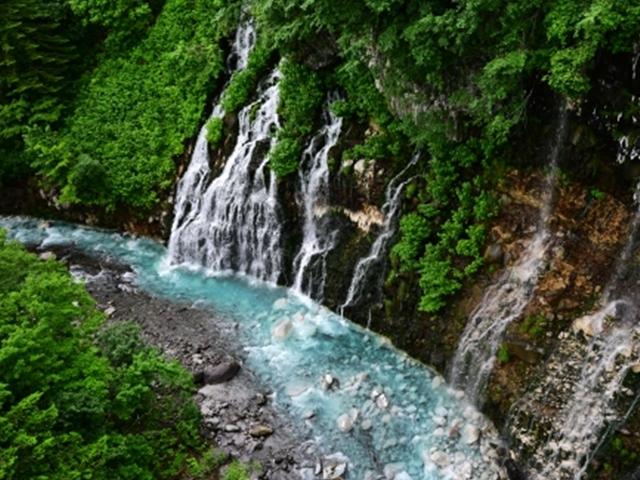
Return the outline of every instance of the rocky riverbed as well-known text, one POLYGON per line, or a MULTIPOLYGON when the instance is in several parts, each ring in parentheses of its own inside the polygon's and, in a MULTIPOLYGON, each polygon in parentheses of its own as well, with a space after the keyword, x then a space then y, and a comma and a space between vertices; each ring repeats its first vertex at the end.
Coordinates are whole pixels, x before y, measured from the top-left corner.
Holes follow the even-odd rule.
POLYGON ((133 284, 134 276, 128 267, 110 259, 92 257, 72 248, 59 247, 38 253, 44 258, 56 257, 66 263, 74 276, 85 281, 88 290, 108 317, 109 322, 132 320, 139 325, 144 339, 164 352, 168 357, 176 359, 192 373, 199 387, 195 399, 202 413, 202 432, 213 444, 228 455, 246 462, 257 462, 262 466, 255 477, 269 479, 317 478, 316 473, 320 477, 335 478, 328 473, 331 468, 342 469, 333 457, 322 457, 316 443, 301 438, 295 434, 289 419, 272 405, 272 393, 243 364, 243 349, 235 340, 235 325, 212 312, 193 305, 181 304, 151 296, 138 290, 133 284))

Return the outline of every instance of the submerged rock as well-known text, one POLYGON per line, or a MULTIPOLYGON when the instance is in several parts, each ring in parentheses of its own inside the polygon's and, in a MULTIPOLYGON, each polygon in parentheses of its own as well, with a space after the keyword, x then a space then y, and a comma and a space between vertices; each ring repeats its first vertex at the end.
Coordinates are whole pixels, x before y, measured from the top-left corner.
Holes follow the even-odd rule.
POLYGON ((352 430, 355 423, 359 415, 359 411, 353 408, 350 412, 342 415, 337 419, 337 423, 339 430, 346 433, 352 430))
POLYGON ((384 466, 383 470, 384 476, 386 480, 394 480, 398 474, 404 471, 404 464, 400 463, 391 463, 384 466))
POLYGON ((288 304, 288 300, 285 298, 280 298, 274 302, 272 308, 275 310, 282 310, 286 308, 288 304))
POLYGON ((277 323, 273 329, 272 333, 274 338, 277 339, 282 340, 289 336, 293 327, 292 322, 287 318, 277 323))

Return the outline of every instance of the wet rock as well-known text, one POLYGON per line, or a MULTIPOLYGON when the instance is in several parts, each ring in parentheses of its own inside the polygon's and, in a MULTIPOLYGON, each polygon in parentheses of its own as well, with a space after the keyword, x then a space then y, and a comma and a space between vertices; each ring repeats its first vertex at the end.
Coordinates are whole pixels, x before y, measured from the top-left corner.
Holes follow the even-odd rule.
POLYGON ((289 336, 292 330, 293 326, 292 322, 288 319, 284 319, 275 325, 273 329, 272 334, 275 339, 282 340, 289 336))
POLYGON ((359 415, 359 411, 353 408, 350 412, 342 415, 337 419, 337 425, 340 431, 345 432, 345 433, 351 431, 359 415))
POLYGON ((195 374, 195 379, 197 383, 206 384, 215 384, 227 382, 235 377, 238 373, 241 367, 240 364, 234 361, 226 361, 228 362, 223 362, 213 367, 208 367, 203 370, 195 374))
POLYGON ((323 389, 329 391, 334 390, 339 388, 340 384, 339 380, 336 378, 329 374, 325 374, 323 377, 322 381, 322 385, 323 389))
POLYGON ((430 461, 438 467, 440 468, 444 468, 450 464, 450 460, 447 454, 441 451, 434 451, 429 457, 430 461))
POLYGON ((504 252, 502 246, 498 243, 495 243, 488 245, 485 251, 483 256, 485 263, 490 264, 499 264, 503 262, 504 256, 504 252))
POLYGON ((575 320, 572 327, 575 332, 581 332, 585 335, 591 337, 594 335, 593 323, 592 322, 592 317, 586 316, 587 317, 582 317, 575 320))
POLYGON ((477 443, 480 437, 480 430, 477 426, 473 425, 467 425, 464 430, 463 439, 465 443, 469 445, 477 443))
POLYGON ((366 160, 362 159, 360 159, 355 163, 354 168, 354 173, 358 176, 363 176, 367 168, 366 160))
POLYGON ((519 359, 530 364, 534 365, 538 363, 541 359, 541 355, 536 351, 532 350, 525 345, 519 343, 513 342, 506 342, 506 345, 510 354, 519 359))
POLYGON ((460 437, 460 428, 458 424, 455 424, 449 429, 448 436, 450 439, 454 440, 460 437))
POLYGON ((444 384, 444 380, 442 376, 436 375, 432 380, 431 384, 432 388, 436 389, 442 385, 444 384))
POLYGON ((380 409, 384 409, 388 408, 389 404, 389 403, 388 399, 384 393, 381 393, 376 399, 376 404, 380 409))
POLYGON ((322 474, 322 480, 337 480, 343 478, 347 471, 348 459, 346 456, 341 453, 337 453, 324 457, 321 464, 322 474))
POLYGON ((264 425, 260 424, 260 425, 253 426, 249 432, 249 433, 252 437, 259 438, 264 438, 269 436, 273 433, 273 429, 267 425, 264 425))

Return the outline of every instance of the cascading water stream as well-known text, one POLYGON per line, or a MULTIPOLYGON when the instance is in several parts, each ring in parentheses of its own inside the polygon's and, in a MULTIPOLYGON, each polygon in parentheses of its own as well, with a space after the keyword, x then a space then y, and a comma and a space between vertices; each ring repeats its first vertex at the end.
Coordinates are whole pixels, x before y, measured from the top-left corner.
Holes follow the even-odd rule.
POLYGON ((420 156, 418 151, 412 157, 409 163, 388 184, 385 193, 385 202, 382 208, 384 220, 381 230, 371 247, 367 255, 359 260, 355 266, 350 285, 344 303, 340 306, 341 311, 348 307, 357 306, 361 301, 367 285, 373 284, 375 289, 379 291, 385 276, 378 273, 376 279, 372 279, 376 268, 386 261, 387 252, 397 227, 404 187, 413 179, 404 179, 408 170, 416 164, 420 156))
POLYGON ((334 247, 338 232, 328 224, 329 181, 330 177, 328 161, 329 152, 336 144, 341 133, 342 119, 331 112, 330 104, 338 98, 331 94, 324 110, 324 125, 310 141, 303 153, 300 168, 298 172, 299 182, 299 202, 302 207, 304 220, 302 244, 294 260, 294 270, 295 274, 293 289, 321 302, 323 298, 326 278, 326 256, 334 247))
POLYGON ((449 379, 451 384, 464 390, 471 401, 476 404, 482 403, 482 394, 494 366, 497 352, 502 342, 503 336, 509 324, 518 318, 531 299, 539 276, 547 264, 547 253, 551 244, 551 235, 549 224, 555 199, 555 186, 557 179, 559 159, 566 136, 568 113, 567 108, 561 108, 556 134, 550 157, 550 161, 543 189, 543 199, 536 233, 515 265, 506 270, 497 282, 486 291, 482 301, 472 314, 461 337, 451 365, 449 379))
POLYGON ((207 186, 200 171, 208 172, 209 167, 202 166, 205 160, 199 157, 193 167, 195 174, 184 177, 193 183, 184 182, 179 188, 177 205, 189 204, 177 213, 169 244, 169 255, 173 264, 187 263, 205 267, 216 272, 232 271, 247 274, 263 280, 277 282, 282 268, 280 207, 278 203, 276 178, 267 170, 268 154, 263 155, 261 151, 269 151, 275 142, 274 134, 279 126, 277 113, 279 72, 276 68, 258 87, 257 100, 243 108, 238 115, 239 131, 235 146, 225 163, 222 173, 207 186))
MULTIPOLYGON (((535 404, 549 404, 548 399, 557 396, 556 404, 561 406, 548 423, 548 433, 544 442, 535 449, 530 461, 530 478, 537 480, 552 478, 560 480, 578 480, 583 477, 593 456, 606 436, 605 425, 614 423, 621 418, 616 412, 615 400, 619 397, 625 378, 631 369, 640 365, 640 325, 638 321, 640 298, 637 286, 637 272, 630 270, 631 259, 638 246, 638 233, 640 229, 640 204, 631 224, 627 242, 618 259, 614 273, 603 293, 601 302, 603 306, 595 313, 575 320, 573 329, 546 365, 548 372, 542 386, 523 398, 510 419, 509 426, 512 435, 521 440, 524 434, 519 431, 518 419, 527 411, 535 411, 535 404), (586 342, 582 334, 590 338, 586 342), (543 392, 545 399, 538 397, 543 392)), ((640 199, 636 193, 636 203, 640 199)))
MULTIPOLYGON (((397 480, 493 480, 506 477, 497 463, 496 445, 500 444, 494 428, 475 408, 457 397, 436 373, 397 350, 385 339, 361 328, 324 308, 286 289, 236 276, 214 276, 184 268, 166 268, 166 249, 156 242, 84 227, 19 218, 0 218, 0 227, 7 228, 11 238, 46 249, 66 245, 100 259, 107 256, 132 267, 135 286, 152 294, 211 309, 217 317, 233 323, 235 339, 244 347, 243 364, 273 391, 274 405, 291 417, 300 436, 314 439, 325 453, 341 452, 348 466, 348 478, 359 479, 393 478, 397 480), (339 380, 339 386, 325 380, 327 375, 339 380)), ((299 474, 302 479, 317 478, 312 466, 299 474)))
MULTIPOLYGON (((183 231, 195 218, 200 210, 203 193, 210 179, 211 171, 207 136, 208 132, 207 121, 200 130, 187 170, 178 183, 176 193, 176 200, 174 210, 174 216, 169 243, 169 249, 170 255, 174 260, 178 259, 181 246, 181 235, 183 231)), ((237 71, 243 70, 247 66, 249 54, 255 44, 255 32, 251 20, 240 24, 237 30, 230 54, 227 60, 227 70, 230 75, 237 71)), ((210 119, 222 119, 225 113, 220 100, 222 99, 225 88, 214 106, 210 119)))

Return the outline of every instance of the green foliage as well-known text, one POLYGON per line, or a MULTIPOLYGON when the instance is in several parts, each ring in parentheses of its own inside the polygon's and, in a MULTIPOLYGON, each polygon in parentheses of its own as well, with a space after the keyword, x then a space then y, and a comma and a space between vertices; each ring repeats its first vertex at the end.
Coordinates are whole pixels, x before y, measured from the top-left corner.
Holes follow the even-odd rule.
MULTIPOLYGON (((184 151, 184 141, 195 134, 212 81, 223 71, 223 54, 216 41, 229 33, 231 24, 228 17, 238 18, 235 3, 222 0, 168 0, 155 23, 141 42, 125 54, 115 51, 106 53, 104 59, 79 92, 71 115, 67 117, 61 131, 34 131, 28 141, 36 169, 52 184, 62 188, 64 201, 94 205, 111 210, 122 205, 144 210, 152 207, 158 198, 158 193, 170 187, 175 168, 173 159, 184 151), (96 188, 103 190, 100 196, 86 190, 88 178, 98 172, 97 163, 103 170, 103 183, 96 188), (94 160, 86 163, 86 154, 94 160)), ((117 14, 104 11, 90 3, 106 16, 117 14)))
POLYGON ((283 177, 296 171, 299 163, 299 159, 302 153, 302 146, 299 140, 292 138, 284 137, 277 142, 270 152, 270 169, 279 177, 283 177))
POLYGON ((436 312, 446 305, 446 298, 457 291, 461 285, 454 275, 455 271, 450 261, 444 257, 436 246, 430 244, 426 247, 425 252, 419 263, 420 278, 419 283, 423 293, 419 306, 420 310, 427 312, 436 312))
POLYGON ((538 337, 542 336, 545 332, 547 327, 547 320, 543 315, 539 314, 537 315, 531 315, 525 318, 519 328, 520 332, 526 335, 534 337, 538 337))
POLYGON ((152 9, 150 4, 143 0, 69 0, 69 4, 73 11, 87 23, 97 24, 108 28, 112 31, 120 31, 128 33, 144 29, 152 19, 152 9))
POLYGON ((502 364, 507 364, 510 360, 510 355, 508 347, 506 344, 502 344, 498 350, 497 353, 497 357, 498 361, 502 364))
POLYGON ((604 199, 606 195, 604 192, 596 188, 592 188, 589 192, 589 198, 594 200, 597 201, 604 199))
POLYGON ((227 113, 237 113, 242 107, 248 103, 255 91, 257 85, 262 76, 265 74, 272 60, 273 54, 273 49, 266 41, 264 37, 260 37, 257 43, 251 52, 248 59, 247 67, 243 70, 235 72, 230 82, 225 91, 222 101, 222 106, 227 113))
POLYGON ((203 455, 205 447, 198 434, 199 414, 191 398, 193 387, 190 375, 174 362, 167 362, 156 350, 142 344, 136 327, 130 324, 113 325, 99 330, 103 317, 82 286, 74 281, 62 265, 54 261, 42 262, 0 234, 0 449, 3 453, 0 463, 0 478, 22 478, 173 479, 187 468, 203 472, 211 455, 203 455))
POLYGON ((211 147, 216 147, 220 145, 223 139, 224 133, 224 126, 223 119, 218 117, 213 117, 206 123, 207 131, 207 141, 211 147))
POLYGON ((280 91, 280 97, 278 111, 281 121, 281 127, 278 132, 278 141, 270 156, 270 167, 278 177, 283 177, 296 171, 298 166, 303 147, 304 140, 313 130, 315 114, 320 107, 323 97, 320 81, 316 73, 304 65, 286 59, 282 61, 280 67, 282 74, 282 78, 279 85, 280 91))
POLYGON ((23 148, 22 136, 32 127, 55 124, 61 120, 67 98, 74 79, 82 67, 79 56, 80 50, 77 45, 82 39, 82 29, 78 27, 65 1, 23 0, 5 0, 0 5, 0 44, 2 48, 0 59, 0 182, 25 172, 27 162, 21 152, 23 148))
POLYGON ((248 480, 250 477, 251 471, 248 466, 245 465, 236 460, 227 466, 222 476, 222 480, 248 480))

